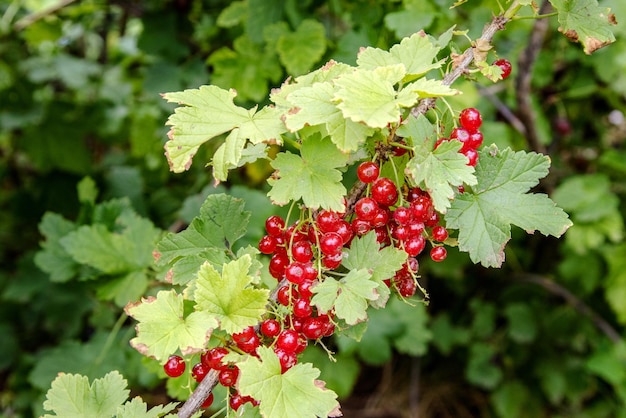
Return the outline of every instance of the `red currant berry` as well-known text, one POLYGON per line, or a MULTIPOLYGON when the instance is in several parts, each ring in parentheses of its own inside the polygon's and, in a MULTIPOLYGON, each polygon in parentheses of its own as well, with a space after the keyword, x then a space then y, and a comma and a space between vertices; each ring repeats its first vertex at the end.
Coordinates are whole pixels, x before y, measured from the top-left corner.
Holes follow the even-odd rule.
POLYGON ((211 369, 220 370, 227 366, 223 364, 222 360, 225 355, 228 354, 228 350, 223 347, 215 347, 202 354, 201 359, 202 364, 203 364, 211 369))
POLYGON ((354 234, 358 236, 362 236, 366 234, 372 229, 372 225, 369 222, 359 218, 354 218, 351 224, 351 228, 354 232, 354 234))
POLYGON ((293 316, 304 319, 305 318, 311 317, 313 311, 309 299, 303 298, 299 298, 294 301, 293 308, 293 316))
POLYGON ((479 131, 473 133, 472 134, 471 132, 469 140, 464 144, 464 149, 461 150, 461 152, 465 151, 465 149, 475 149, 479 148, 482 144, 484 139, 483 134, 479 131))
POLYGON ((382 246, 389 245, 391 242, 391 240, 387 230, 387 228, 375 228, 376 238, 377 242, 382 246))
POLYGON ((512 66, 510 62, 506 59, 497 59, 493 64, 499 67, 502 71, 502 79, 504 79, 508 78, 512 71, 512 66))
POLYGON ((472 167, 476 166, 476 165, 478 161, 478 152, 474 149, 469 149, 463 152, 463 153, 468 159, 467 165, 472 167))
POLYGON ((283 286, 278 290, 277 295, 277 300, 281 305, 285 306, 289 306, 291 302, 291 300, 294 300, 296 296, 296 292, 288 285, 284 286, 283 286))
POLYGON ((326 328, 326 323, 322 318, 318 317, 309 317, 303 321, 301 333, 307 338, 312 340, 316 340, 320 338, 324 335, 326 328))
POLYGON ((285 273, 285 269, 290 263, 289 258, 286 253, 280 252, 276 252, 271 258, 269 264, 269 271, 272 276, 277 279, 282 279, 285 273))
POLYGON ((324 326, 323 336, 325 337, 329 337, 334 334, 335 329, 335 325, 332 321, 330 316, 327 314, 323 314, 318 316, 318 317, 322 322, 324 326))
POLYGON ((390 210, 387 208, 379 208, 379 209, 374 218, 371 222, 373 227, 377 228, 378 227, 383 227, 387 225, 389 221, 390 217, 390 210))
POLYGON ((285 221, 280 217, 276 215, 268 217, 265 223, 266 230, 269 235, 274 236, 279 236, 283 234, 285 226, 285 221))
POLYGON ((314 267, 312 263, 308 262, 310 263, 305 263, 305 281, 312 281, 316 279, 318 275, 318 270, 314 267))
POLYGON ((397 226, 393 227, 391 233, 393 238, 400 241, 404 241, 408 239, 409 237, 409 230, 407 226, 403 225, 395 225, 397 226))
POLYGON ((339 227, 335 232, 341 236, 344 245, 348 244, 350 242, 354 235, 351 225, 348 222, 344 220, 340 220, 339 227))
POLYGON ((436 246, 438 247, 433 247, 430 252, 430 256, 432 260, 436 262, 440 262, 444 260, 447 256, 447 251, 445 247, 441 246, 436 246))
POLYGON ((407 199, 405 199, 409 202, 411 202, 418 198, 418 197, 423 195, 427 193, 417 187, 414 187, 409 190, 407 194, 407 199))
POLYGON ((400 225, 404 225, 408 224, 411 220, 412 217, 410 209, 406 207, 400 207, 396 208, 392 216, 395 221, 400 225))
POLYGON ((439 215, 436 211, 433 211, 430 218, 424 222, 425 226, 429 227, 433 227, 439 224, 440 220, 439 215))
POLYGON ((459 122, 461 126, 471 133, 472 132, 476 132, 480 127, 482 123, 482 118, 480 113, 477 109, 473 108, 466 108, 461 111, 459 117, 459 122))
POLYGON ((318 227, 323 233, 330 232, 336 232, 338 228, 340 219, 339 215, 335 212, 327 210, 323 210, 316 216, 316 222, 318 227))
POLYGON ((343 241, 340 235, 335 232, 330 232, 323 235, 320 240, 320 249, 323 254, 328 255, 340 254, 343 246, 343 241))
POLYGON ((302 283, 305 279, 305 264, 297 261, 294 261, 286 267, 285 272, 285 277, 290 283, 298 284, 302 283))
POLYGON ((269 235, 265 235, 260 241, 258 245, 259 251, 264 254, 271 254, 275 252, 277 246, 277 242, 275 238, 269 235))
POLYGON ((163 367, 166 374, 170 377, 177 377, 181 376, 184 372, 186 368, 186 364, 182 357, 175 355, 171 355, 166 362, 163 367))
POLYGON ((435 241, 443 242, 444 241, 448 238, 448 232, 445 227, 439 225, 432 228, 432 236, 435 241))
POLYGON ((214 395, 211 391, 208 396, 203 402, 201 405, 201 408, 206 409, 210 407, 213 403, 214 399, 214 395))
POLYGON ((291 353, 295 353, 298 346, 298 340, 299 336, 298 332, 292 329, 284 329, 276 338, 276 347, 291 353))
POLYGON ((410 203, 410 207, 412 215, 414 220, 421 222, 427 221, 432 215, 433 211, 432 201, 429 195, 422 195, 417 198, 410 203))
POLYGON ((398 292, 402 297, 406 298, 411 297, 415 294, 416 290, 416 284, 415 280, 411 277, 403 277, 403 278, 395 282, 398 292))
POLYGON ((425 247, 426 241, 424 237, 420 235, 421 236, 413 237, 409 238, 408 240, 404 242, 404 249, 406 253, 410 256, 415 257, 423 251, 425 247))
POLYGON ((354 209, 355 213, 358 218, 366 221, 371 222, 379 211, 379 207, 377 203, 374 199, 367 197, 363 197, 356 202, 354 209))
POLYGON ((273 319, 267 319, 262 321, 260 327, 261 333, 267 337, 272 338, 276 337, 280 333, 281 329, 281 325, 277 320, 273 319))
POLYGON ((249 354, 255 353, 257 348, 259 347, 261 343, 260 338, 257 334, 254 334, 251 338, 245 341, 238 342, 236 343, 237 347, 246 353, 251 353, 249 354))
POLYGON ((301 332, 300 331, 302 327, 302 318, 295 317, 294 315, 289 315, 289 316, 285 318, 285 327, 289 329, 297 332, 301 332))
POLYGON ((411 221, 407 226, 409 231, 409 237, 416 237, 420 235, 421 235, 424 230, 424 223, 415 221, 411 221))
MULTIPOLYGON (((302 353, 306 348, 308 344, 308 340, 307 339, 303 334, 299 334, 298 343, 295 353, 296 355, 302 353)), ((304 319, 301 327, 299 332, 301 332, 304 325, 304 319)))
POLYGON ((460 127, 456 127, 458 128, 454 128, 450 135, 450 139, 455 139, 459 141, 463 144, 464 147, 467 142, 468 142, 470 138, 470 134, 468 130, 464 128, 460 127))
POLYGON ((372 184, 371 191, 371 195, 374 200, 380 204, 384 206, 393 206, 396 202, 398 198, 398 191, 395 185, 392 180, 382 177, 384 178, 379 178, 372 184))
POLYGON ((343 256, 341 252, 336 254, 324 255, 322 259, 322 263, 324 267, 331 270, 336 268, 341 264, 343 256))
POLYGON ((239 375, 239 369, 235 366, 235 367, 225 369, 220 371, 218 378, 219 382, 225 387, 229 387, 233 386, 236 382, 239 375))
POLYGON ((246 401, 242 395, 237 392, 235 392, 230 396, 229 403, 230 408, 234 411, 237 411, 246 401))
POLYGON ((291 253, 293 258, 297 261, 303 263, 309 262, 313 257, 313 252, 311 242, 307 240, 306 241, 302 240, 304 241, 299 241, 294 243, 291 248, 291 253))
POLYGON ((246 342, 252 339, 256 336, 256 332, 254 328, 255 327, 249 326, 245 328, 245 329, 238 333, 233 333, 232 337, 235 342, 237 343, 242 342, 246 342))
POLYGON ((360 164, 357 169, 357 175, 360 180, 364 183, 372 183, 378 178, 380 171, 379 167, 376 163, 369 161, 360 164))
POLYGON ((409 257, 404 265, 405 269, 406 267, 407 272, 417 273, 419 269, 419 264, 417 259, 413 257, 409 257))
POLYGON ((298 285, 298 292, 301 298, 310 298, 313 296, 313 292, 311 290, 311 286, 313 285, 313 281, 308 281, 308 280, 298 285))
POLYGON ((295 353, 277 347, 274 350, 279 360, 281 367, 281 373, 284 373, 296 364, 297 364, 297 357, 295 353))
POLYGON ((192 367, 192 369, 191 373, 196 382, 201 382, 209 371, 211 369, 205 365, 201 362, 196 364, 192 367))

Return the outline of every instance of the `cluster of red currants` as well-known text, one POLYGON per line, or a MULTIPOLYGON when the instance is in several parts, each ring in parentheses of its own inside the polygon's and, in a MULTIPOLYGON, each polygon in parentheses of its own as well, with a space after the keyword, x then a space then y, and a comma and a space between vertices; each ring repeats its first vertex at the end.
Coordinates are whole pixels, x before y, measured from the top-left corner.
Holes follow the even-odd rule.
POLYGON ((482 123, 482 118, 480 112, 474 108, 464 108, 459 115, 459 122, 460 126, 453 129, 449 138, 439 138, 435 145, 435 149, 444 141, 455 139, 462 143, 462 147, 459 152, 468 158, 468 165, 475 166, 478 161, 478 148, 483 142, 483 135, 479 129, 482 123))

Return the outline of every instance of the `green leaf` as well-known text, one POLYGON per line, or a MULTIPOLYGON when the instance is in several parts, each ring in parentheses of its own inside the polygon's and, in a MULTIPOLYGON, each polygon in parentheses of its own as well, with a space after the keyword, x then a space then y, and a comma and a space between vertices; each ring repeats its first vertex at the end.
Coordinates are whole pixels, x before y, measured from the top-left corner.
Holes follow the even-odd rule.
POLYGON ((343 75, 335 81, 338 88, 334 98, 339 102, 337 106, 342 111, 345 118, 349 118, 355 122, 362 122, 373 128, 384 128, 390 123, 398 123, 401 115, 400 108, 413 106, 418 98, 418 94, 407 89, 397 93, 394 87, 406 74, 403 65, 394 65, 392 66, 379 67, 373 70, 359 70, 343 75))
POLYGON ((221 276, 210 264, 206 263, 199 269, 194 295, 197 310, 208 314, 213 318, 217 319, 220 328, 230 334, 240 332, 247 327, 255 325, 260 321, 262 316, 266 311, 269 294, 269 290, 251 288, 252 279, 248 274, 251 264, 251 259, 248 254, 241 258, 224 265, 221 276))
POLYGON ((529 413, 528 408, 530 394, 526 385, 518 381, 512 381, 504 383, 494 391, 491 397, 492 403, 499 417, 514 418, 525 417, 529 413))
POLYGON ((273 168, 277 170, 278 178, 271 178, 267 181, 272 187, 268 195, 276 205, 283 205, 301 198, 307 208, 321 208, 339 211, 343 210, 343 197, 347 192, 341 182, 342 176, 338 168, 344 167, 349 159, 327 138, 319 140, 316 136, 304 139, 300 150, 301 156, 286 152, 279 153, 271 164, 273 168))
POLYGON ((353 240, 343 259, 342 264, 349 270, 367 269, 371 276, 370 280, 378 284, 375 290, 378 295, 376 299, 370 301, 369 303, 377 308, 384 307, 389 299, 390 291, 386 284, 383 281, 392 277, 402 266, 407 259, 407 254, 402 250, 392 247, 386 247, 381 249, 380 245, 377 241, 375 231, 371 232, 362 237, 353 240))
POLYGON ((588 222, 597 221, 610 214, 618 209, 619 201, 618 197, 611 191, 611 182, 608 176, 599 173, 573 176, 566 179, 555 191, 552 198, 557 204, 565 210, 571 213, 572 217, 576 222, 588 222))
POLYGON ((427 73, 431 70, 440 68, 444 61, 440 61, 432 62, 435 60, 440 48, 434 45, 430 39, 424 34, 416 33, 411 36, 403 39, 400 43, 395 45, 388 51, 377 48, 367 47, 360 52, 357 59, 358 66, 364 69, 374 70, 379 67, 400 64, 404 65, 406 77, 402 81, 409 81, 427 73))
POLYGON ((361 144, 365 142, 366 138, 374 132, 372 128, 343 117, 341 110, 336 106, 333 99, 335 90, 333 84, 329 82, 316 83, 311 86, 298 89, 288 95, 287 99, 292 108, 285 116, 285 124, 293 133, 307 125, 313 126, 318 125, 324 126, 332 141, 339 149, 345 152, 356 151, 361 144))
POLYGON ((317 21, 309 19, 304 19, 295 32, 285 34, 279 38, 276 46, 281 62, 286 68, 288 73, 292 75, 300 75, 310 70, 322 57, 326 49, 326 34, 324 26, 317 21))
POLYGON ((126 401, 130 392, 127 388, 127 381, 116 371, 112 371, 102 378, 94 380, 90 386, 88 377, 74 374, 61 374, 52 382, 52 386, 48 391, 43 406, 46 411, 54 411, 54 415, 46 414, 43 418, 54 417, 72 418, 95 417, 110 417, 115 415, 118 407, 126 401))
POLYGON ((616 24, 615 16, 611 14, 609 8, 604 8, 599 6, 596 0, 550 0, 550 2, 558 12, 559 30, 572 41, 579 42, 583 45, 585 54, 590 54, 598 49, 615 41, 615 37, 610 27, 616 24))
POLYGON ((454 346, 459 345, 467 344, 470 338, 469 330, 453 325, 448 314, 444 313, 439 315, 432 321, 430 329, 431 329, 433 336, 433 343, 443 355, 447 356, 451 353, 454 346))
POLYGON ((325 313, 334 308, 335 313, 338 318, 345 320, 347 324, 352 325, 365 320, 367 316, 368 301, 375 300, 380 296, 373 290, 378 287, 377 283, 371 280, 371 274, 365 269, 358 270, 352 270, 339 281, 331 277, 326 277, 324 281, 311 288, 314 295, 311 300, 311 304, 316 306, 320 312, 325 313))
POLYGON ((263 417, 299 417, 303 418, 326 417, 338 406, 335 393, 327 389, 323 389, 316 379, 320 372, 308 363, 297 364, 282 374, 279 360, 271 348, 259 347, 257 351, 258 358, 250 356, 244 361, 239 363, 240 373, 238 384, 239 392, 243 395, 251 396, 260 401, 260 410, 263 417))
POLYGON ((469 346, 469 360, 466 367, 465 374, 468 381, 473 384, 482 388, 489 390, 495 389, 502 379, 503 375, 502 370, 494 363, 493 358, 496 354, 496 350, 491 346, 482 342, 476 342, 469 346))
POLYGON ((441 213, 446 213, 459 186, 463 184, 476 185, 477 179, 473 174, 475 169, 467 164, 468 158, 458 152, 462 146, 459 141, 444 141, 434 150, 435 135, 431 135, 424 142, 418 139, 426 130, 425 126, 430 125, 424 116, 421 115, 417 118, 410 117, 407 124, 397 131, 401 135, 413 138, 415 154, 413 158, 408 162, 406 171, 416 185, 429 192, 436 210, 441 213))
POLYGON ((130 341, 131 345, 141 353, 163 362, 179 348, 183 354, 198 352, 206 345, 212 331, 217 325, 216 319, 202 312, 194 312, 184 316, 184 298, 173 290, 169 291, 159 291, 156 297, 152 296, 144 299, 140 302, 128 304, 125 308, 125 312, 137 321, 137 336, 130 341))
POLYGON ((537 334, 536 320, 530 307, 524 303, 511 303, 506 306, 504 313, 507 318, 509 326, 508 332, 511 338, 518 343, 529 343, 535 339, 537 334))
POLYGON ((460 90, 453 89, 447 85, 443 84, 442 80, 437 80, 421 78, 403 87, 405 91, 408 90, 418 94, 419 98, 435 97, 450 96, 460 94, 460 90))
POLYGON ((299 358, 300 363, 313 363, 320 371, 320 378, 325 382, 327 387, 335 392, 341 398, 345 398, 350 395, 356 383, 360 373, 361 367, 356 357, 352 355, 341 352, 332 355, 332 359, 326 351, 322 349, 317 345, 309 345, 299 358))
POLYGON ((403 332, 394 338, 394 346, 400 353, 415 356, 424 355, 428 349, 428 343, 432 340, 433 336, 432 332, 428 329, 428 321, 429 317, 424 304, 418 304, 414 306, 394 297, 390 302, 388 307, 396 320, 405 326, 403 332))
POLYGON ((63 247, 60 242, 61 238, 78 228, 75 224, 54 213, 46 212, 39 223, 39 231, 45 237, 45 241, 40 244, 42 248, 35 256, 35 264, 42 270, 50 275, 50 280, 54 282, 64 282, 69 280, 78 273, 79 265, 74 259, 63 247))
POLYGON ((499 267, 504 260, 504 248, 511 236, 510 225, 514 224, 530 233, 536 229, 544 235, 561 236, 572 224, 565 212, 554 204, 545 194, 526 194, 529 189, 537 184, 539 179, 547 175, 550 162, 548 157, 536 153, 514 152, 508 148, 500 152, 494 147, 483 149, 479 154, 479 159, 476 169, 477 184, 471 192, 467 191, 456 198, 445 216, 447 227, 459 230, 459 250, 468 252, 472 261, 486 266, 499 267))
POLYGON ((254 143, 273 140, 280 140, 280 136, 285 130, 284 125, 278 116, 277 109, 267 108, 255 113, 255 109, 247 110, 234 104, 233 100, 237 94, 232 90, 228 91, 215 86, 202 86, 198 89, 189 89, 182 92, 167 93, 162 96, 169 102, 174 102, 186 106, 177 107, 166 123, 172 127, 168 134, 169 139, 166 143, 165 148, 170 167, 173 172, 182 172, 189 169, 194 155, 203 143, 221 134, 228 132, 238 126, 241 130, 240 135, 254 143))
POLYGON ((97 295, 99 299, 108 300, 113 300, 118 307, 123 307, 129 302, 138 300, 146 291, 149 285, 149 281, 145 272, 140 270, 136 270, 120 277, 116 277, 97 287, 97 295))
POLYGON ((90 177, 86 175, 77 185, 78 198, 81 203, 85 203, 89 204, 94 205, 98 194, 98 189, 96 184, 94 180, 90 177))
POLYGON ((155 406, 148 411, 148 406, 140 397, 135 397, 118 408, 116 418, 157 418, 162 416, 165 414, 174 410, 178 404, 173 402, 168 404, 155 406))
POLYGON ((386 14, 384 20, 386 27, 395 32, 397 38, 400 39, 410 36, 428 27, 439 14, 432 2, 420 0, 404 0, 404 9, 386 14))
POLYGON ((626 254, 626 243, 606 248, 602 251, 608 265, 608 276, 604 285, 604 291, 605 297, 609 305, 617 317, 617 320, 622 324, 626 324, 626 306, 623 302, 626 295, 626 257, 623 256, 626 254))
POLYGON ((195 218, 187 229, 176 234, 171 233, 165 236, 156 246, 159 253, 158 260, 159 266, 177 262, 182 257, 204 254, 209 249, 224 250, 231 249, 233 244, 244 235, 248 224, 250 213, 244 210, 245 204, 243 200, 234 198, 225 194, 214 194, 207 197, 200 210, 199 216, 195 218))

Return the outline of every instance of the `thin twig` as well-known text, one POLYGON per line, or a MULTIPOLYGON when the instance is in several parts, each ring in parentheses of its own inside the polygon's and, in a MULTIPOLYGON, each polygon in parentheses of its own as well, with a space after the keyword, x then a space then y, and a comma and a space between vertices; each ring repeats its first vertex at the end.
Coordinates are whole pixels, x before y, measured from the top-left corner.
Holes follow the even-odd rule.
POLYGON ((178 418, 189 418, 199 410, 204 402, 208 397, 215 386, 217 385, 219 373, 217 370, 211 370, 198 385, 192 394, 178 411, 178 418))
POLYGON ((588 317, 598 329, 604 333, 609 339, 615 343, 619 343, 622 339, 619 333, 603 318, 583 301, 564 287, 552 280, 538 275, 526 274, 521 274, 513 277, 519 281, 535 284, 540 286, 553 294, 562 298, 580 313, 588 317))
MULTIPOLYGON (((539 134, 536 125, 536 119, 532 104, 531 86, 533 66, 541 49, 550 23, 550 19, 537 19, 534 24, 529 41, 525 49, 520 55, 518 62, 517 76, 515 80, 517 96, 517 110, 518 116, 525 128, 526 134, 525 136, 532 150, 544 154, 546 153, 546 148, 539 138, 539 134)), ((544 0, 539 11, 540 15, 552 11, 552 6, 548 0, 544 0)))
POLYGON ((526 135, 526 127, 522 121, 518 117, 505 103, 500 100, 496 94, 490 89, 479 85, 478 90, 481 95, 489 100, 494 106, 503 118, 519 133, 524 136, 526 135))

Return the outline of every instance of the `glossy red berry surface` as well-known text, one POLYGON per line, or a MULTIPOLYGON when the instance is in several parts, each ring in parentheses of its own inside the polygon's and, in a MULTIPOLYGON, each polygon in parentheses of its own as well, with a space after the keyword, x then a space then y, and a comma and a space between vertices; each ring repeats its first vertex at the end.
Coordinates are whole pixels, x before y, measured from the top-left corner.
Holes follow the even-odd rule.
POLYGON ((229 352, 226 348, 222 347, 215 347, 202 354, 201 358, 201 362, 206 366, 212 369, 219 370, 225 367, 221 359, 229 352))
POLYGON ((264 254, 271 254, 275 252, 277 245, 277 243, 276 238, 270 235, 265 235, 267 236, 262 237, 258 245, 259 251, 264 254))
POLYGON ((268 217, 265 223, 267 233, 272 236, 278 236, 283 234, 285 226, 285 221, 280 217, 276 215, 268 217))
POLYGON ((343 240, 340 235, 334 232, 330 232, 323 235, 320 240, 320 249, 323 254, 327 255, 331 255, 341 253, 343 245, 343 240))
POLYGON ((192 369, 191 373, 196 382, 201 382, 209 371, 211 369, 205 365, 201 362, 196 364, 192 367, 192 369))
POLYGON ((440 262, 444 260, 447 256, 447 250, 442 246, 439 246, 432 248, 430 252, 431 259, 436 262, 440 262))
POLYGON ((459 122, 461 126, 471 133, 478 131, 482 123, 482 118, 480 113, 477 109, 473 108, 464 108, 460 113, 459 118, 459 122))
POLYGON ((432 228, 432 236, 434 240, 441 242, 445 241, 448 237, 448 232, 445 227, 439 225, 432 228))
POLYGON ((239 369, 236 367, 221 370, 218 376, 218 380, 223 386, 228 387, 232 386, 235 384, 239 374, 239 369))
POLYGON ((181 376, 184 372, 186 368, 186 364, 182 357, 177 355, 173 355, 168 358, 167 362, 163 366, 165 373, 170 377, 177 377, 181 376))
POLYGON ((369 161, 360 164, 357 169, 357 175, 360 180, 364 183, 372 183, 378 178, 380 171, 379 167, 376 163, 369 161))
POLYGON ((213 404, 214 398, 214 394, 211 392, 205 400, 201 405, 201 408, 205 408, 204 409, 208 408, 213 404))
POLYGON ((512 66, 510 62, 506 59, 499 59, 494 62, 494 66, 495 65, 501 68, 502 72, 502 79, 505 79, 509 77, 512 71, 512 66))
POLYGON ((260 328, 262 334, 266 336, 271 338, 275 337, 280 333, 281 329, 281 325, 277 320, 273 319, 267 319, 263 321, 262 320, 260 328))
POLYGON ((367 197, 363 197, 356 202, 355 207, 355 212, 358 218, 366 221, 371 222, 376 216, 379 210, 378 204, 374 199, 367 197))
POLYGON ((371 197, 377 202, 382 205, 386 206, 390 206, 394 205, 397 201, 398 197, 398 191, 393 181, 387 178, 382 177, 378 179, 372 184, 371 191, 371 197))
POLYGON ((287 352, 295 353, 295 352, 298 347, 298 339, 299 337, 298 332, 292 329, 285 329, 277 336, 276 341, 276 347, 286 351, 287 352))

